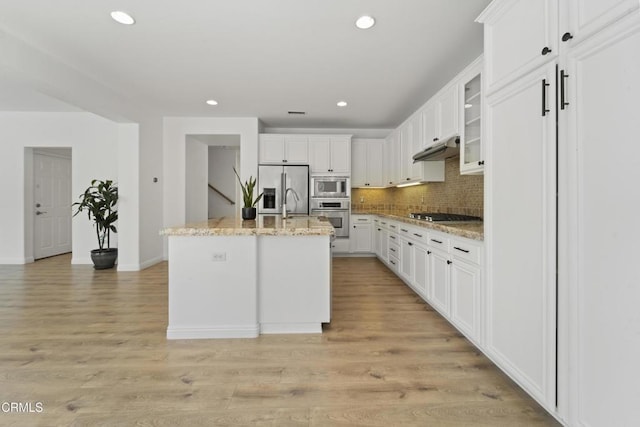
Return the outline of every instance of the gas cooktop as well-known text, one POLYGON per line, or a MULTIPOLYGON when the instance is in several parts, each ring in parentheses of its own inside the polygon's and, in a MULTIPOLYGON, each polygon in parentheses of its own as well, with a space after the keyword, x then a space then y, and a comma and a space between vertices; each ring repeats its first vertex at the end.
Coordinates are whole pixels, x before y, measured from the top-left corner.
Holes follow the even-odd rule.
POLYGON ((410 213, 409 216, 410 218, 433 222, 453 222, 476 221, 482 221, 482 219, 478 217, 466 215, 459 214, 441 213, 410 213))

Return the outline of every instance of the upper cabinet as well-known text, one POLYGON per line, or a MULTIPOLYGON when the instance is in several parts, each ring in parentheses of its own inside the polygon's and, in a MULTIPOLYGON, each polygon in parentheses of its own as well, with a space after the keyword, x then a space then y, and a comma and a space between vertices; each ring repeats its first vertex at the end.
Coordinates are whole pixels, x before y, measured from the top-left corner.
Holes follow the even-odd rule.
MULTIPOLYGON (((479 17, 478 21, 484 23, 485 61, 487 65, 485 69, 485 80, 487 87, 487 94, 491 93, 556 57, 558 53, 558 0, 509 0, 503 1, 493 1, 479 17)), ((603 2, 600 0, 591 0, 591 3, 603 2)), ((611 0, 605 2, 611 4, 611 0)))
POLYGON ((482 141, 482 123, 483 109, 482 76, 482 58, 479 58, 470 66, 462 77, 459 85, 460 89, 460 115, 462 119, 460 138, 460 174, 476 174, 483 173, 484 167, 484 161, 482 141))
POLYGON ((260 163, 265 164, 280 164, 284 163, 299 164, 309 164, 309 153, 307 137, 300 135, 261 134, 259 137, 259 143, 260 163))
POLYGON ((309 162, 311 173, 342 174, 351 174, 351 136, 341 135, 317 135, 308 137, 309 144, 310 156, 309 162))
POLYGON ((383 187, 385 184, 383 174, 383 158, 384 140, 376 139, 354 139, 352 142, 352 160, 351 183, 351 187, 383 187))
POLYGON ((560 10, 561 17, 560 32, 562 41, 567 41, 571 40, 572 44, 576 44, 593 34, 605 28, 622 17, 631 13, 637 14, 639 10, 640 4, 639 0, 570 0, 566 2, 566 6, 560 10))
POLYGON ((457 84, 451 84, 450 86, 430 100, 422 110, 421 115, 423 134, 423 146, 427 147, 439 141, 444 140, 459 134, 459 125, 458 116, 459 112, 458 89, 457 84))

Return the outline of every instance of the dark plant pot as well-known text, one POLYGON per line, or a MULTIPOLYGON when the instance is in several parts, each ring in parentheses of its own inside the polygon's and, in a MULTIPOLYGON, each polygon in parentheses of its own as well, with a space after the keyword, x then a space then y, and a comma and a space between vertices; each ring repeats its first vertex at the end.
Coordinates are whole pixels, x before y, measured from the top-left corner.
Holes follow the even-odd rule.
POLYGON ((107 269, 113 268, 118 255, 118 248, 109 248, 107 249, 97 249, 91 250, 91 258, 94 264, 94 269, 98 270, 107 269))
POLYGON ((254 207, 243 207, 242 210, 242 219, 245 220, 252 220, 256 218, 256 208, 254 207))

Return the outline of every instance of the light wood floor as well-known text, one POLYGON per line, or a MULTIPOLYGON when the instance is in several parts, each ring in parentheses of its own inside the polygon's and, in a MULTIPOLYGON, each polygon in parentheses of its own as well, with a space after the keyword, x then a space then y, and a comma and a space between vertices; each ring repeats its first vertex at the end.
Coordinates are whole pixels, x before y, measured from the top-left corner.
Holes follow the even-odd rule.
POLYGON ((322 335, 293 335, 265 336, 251 340, 166 340, 167 312, 167 266, 165 262, 141 272, 94 271, 90 266, 69 266, 69 256, 60 256, 24 266, 0 266, 0 402, 43 402, 44 413, 0 413, 0 425, 35 426, 87 425, 200 426, 246 425, 257 426, 510 426, 555 425, 553 419, 378 261, 372 258, 334 259, 333 320, 322 335))

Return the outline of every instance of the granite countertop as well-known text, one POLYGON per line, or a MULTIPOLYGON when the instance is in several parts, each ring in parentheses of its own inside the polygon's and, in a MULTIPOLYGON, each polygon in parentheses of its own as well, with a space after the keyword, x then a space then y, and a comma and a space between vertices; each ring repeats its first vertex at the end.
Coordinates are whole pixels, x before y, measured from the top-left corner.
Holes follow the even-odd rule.
POLYGON ((254 235, 265 236, 313 236, 322 235, 335 236, 335 231, 332 225, 324 218, 315 216, 295 216, 284 219, 278 215, 260 215, 254 220, 243 220, 239 218, 231 217, 215 218, 207 221, 162 229, 159 234, 169 236, 250 236, 254 235))
POLYGON ((430 222, 422 220, 411 219, 411 218, 388 213, 361 211, 352 211, 352 214, 374 215, 385 218, 413 225, 431 229, 461 237, 482 241, 484 240, 484 225, 482 221, 460 222, 430 222))

